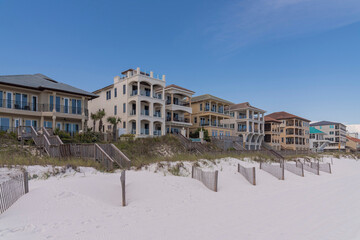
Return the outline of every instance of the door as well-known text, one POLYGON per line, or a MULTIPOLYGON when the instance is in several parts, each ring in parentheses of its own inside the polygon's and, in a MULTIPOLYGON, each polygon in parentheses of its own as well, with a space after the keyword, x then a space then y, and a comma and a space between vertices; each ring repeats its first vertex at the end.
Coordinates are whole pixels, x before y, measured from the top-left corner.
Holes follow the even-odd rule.
POLYGON ((69 113, 69 98, 64 98, 64 113, 69 113))
POLYGON ((61 108, 60 103, 60 99, 61 101, 60 97, 56 96, 56 101, 55 99, 56 103, 55 101, 56 107, 56 112, 60 112, 61 108))
POLYGON ((22 94, 22 99, 21 103, 22 102, 21 106, 23 110, 30 110, 30 108, 28 102, 28 95, 26 94, 22 94))
POLYGON ((19 93, 15 93, 15 101, 14 108, 17 109, 21 109, 21 94, 19 93))
POLYGON ((30 128, 32 125, 32 121, 30 120, 25 120, 26 131, 27 133, 31 133, 31 128, 30 128))
POLYGON ((13 102, 12 103, 13 99, 12 100, 13 97, 13 93, 11 92, 7 92, 7 108, 12 108, 13 102))
POLYGON ((17 128, 21 126, 21 119, 15 119, 14 122, 14 127, 17 128))
POLYGON ((37 96, 32 96, 32 111, 37 111, 37 96))

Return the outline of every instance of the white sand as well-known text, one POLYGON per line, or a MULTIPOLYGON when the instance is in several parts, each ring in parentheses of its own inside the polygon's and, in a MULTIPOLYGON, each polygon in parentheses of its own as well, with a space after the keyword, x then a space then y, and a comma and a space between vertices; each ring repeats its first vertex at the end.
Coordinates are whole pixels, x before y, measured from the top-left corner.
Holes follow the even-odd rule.
MULTIPOLYGON (((239 239, 314 240, 335 240, 360 239, 360 162, 348 159, 334 159, 333 174, 321 173, 320 177, 305 171, 304 179, 286 171, 284 182, 258 169, 258 164, 243 163, 248 166, 257 165, 257 186, 252 186, 238 173, 235 158, 222 161, 218 166, 209 168, 219 169, 219 193, 212 192, 199 182, 188 177, 170 176, 162 171, 154 172, 155 166, 139 171, 127 171, 127 207, 121 207, 120 173, 106 174, 88 170, 77 174, 70 173, 59 177, 51 177, 46 180, 30 180, 30 193, 18 200, 13 206, 0 216, 0 239, 8 240, 17 239, 62 239, 66 240, 87 239, 117 239, 193 239, 200 240, 239 239)), ((188 170, 191 164, 185 164, 188 170)))

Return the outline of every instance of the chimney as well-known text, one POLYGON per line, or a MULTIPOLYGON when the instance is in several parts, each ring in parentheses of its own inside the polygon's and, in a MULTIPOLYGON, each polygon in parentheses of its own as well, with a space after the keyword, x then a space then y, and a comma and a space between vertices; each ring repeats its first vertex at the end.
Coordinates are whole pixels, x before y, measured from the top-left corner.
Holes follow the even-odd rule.
POLYGON ((167 81, 165 79, 165 75, 162 75, 162 80, 165 81, 167 81))
POLYGON ((140 75, 140 68, 138 66, 136 70, 138 75, 139 73, 140 75))
POLYGON ((150 77, 153 78, 153 71, 150 71, 150 77))

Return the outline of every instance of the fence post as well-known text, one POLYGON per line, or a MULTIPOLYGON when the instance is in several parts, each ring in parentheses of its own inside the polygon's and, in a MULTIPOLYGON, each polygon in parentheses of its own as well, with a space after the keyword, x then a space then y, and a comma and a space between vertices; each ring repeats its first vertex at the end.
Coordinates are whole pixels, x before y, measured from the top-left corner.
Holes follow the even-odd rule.
POLYGON ((333 158, 331 158, 331 165, 333 165, 333 158))
POLYGON ((240 172, 240 164, 238 164, 238 172, 240 172))
POLYGON ((124 169, 121 173, 121 177, 120 177, 122 189, 122 206, 126 206, 126 197, 125 193, 126 195, 125 186, 125 176, 126 172, 124 169))
POLYGON ((329 168, 329 173, 331 174, 332 173, 331 168, 330 162, 329 164, 328 162, 329 168))
POLYGON ((317 168, 317 172, 319 176, 320 174, 319 175, 320 171, 319 173, 320 169, 319 171, 320 168, 320 164, 318 159, 317 168))
POLYGON ((192 169, 192 176, 191 174, 192 178, 194 178, 194 174, 195 166, 193 164, 192 169))
POLYGON ((284 169, 285 171, 284 166, 285 164, 283 159, 282 162, 282 180, 284 180, 284 171, 285 173, 284 169))
POLYGON ((253 167, 253 185, 256 185, 256 180, 255 171, 255 167, 253 167))
POLYGON ((29 192, 28 177, 28 172, 25 171, 23 174, 24 178, 24 188, 25 194, 29 192))
POLYGON ((216 170, 215 173, 215 187, 214 185, 215 189, 214 187, 216 193, 218 190, 218 170, 216 170))

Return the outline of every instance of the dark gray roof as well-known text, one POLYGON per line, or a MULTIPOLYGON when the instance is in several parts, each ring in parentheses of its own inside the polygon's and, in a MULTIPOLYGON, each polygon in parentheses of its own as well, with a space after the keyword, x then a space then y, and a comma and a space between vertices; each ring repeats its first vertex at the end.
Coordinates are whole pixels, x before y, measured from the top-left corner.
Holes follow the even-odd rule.
POLYGON ((310 126, 318 126, 331 125, 342 124, 337 122, 323 121, 319 121, 321 122, 318 122, 310 124, 310 126))
POLYGON ((99 97, 97 95, 77 88, 63 83, 58 82, 42 74, 29 74, 27 75, 6 75, 0 76, 0 83, 10 85, 41 90, 51 90, 64 92, 76 94, 93 98, 99 97))

